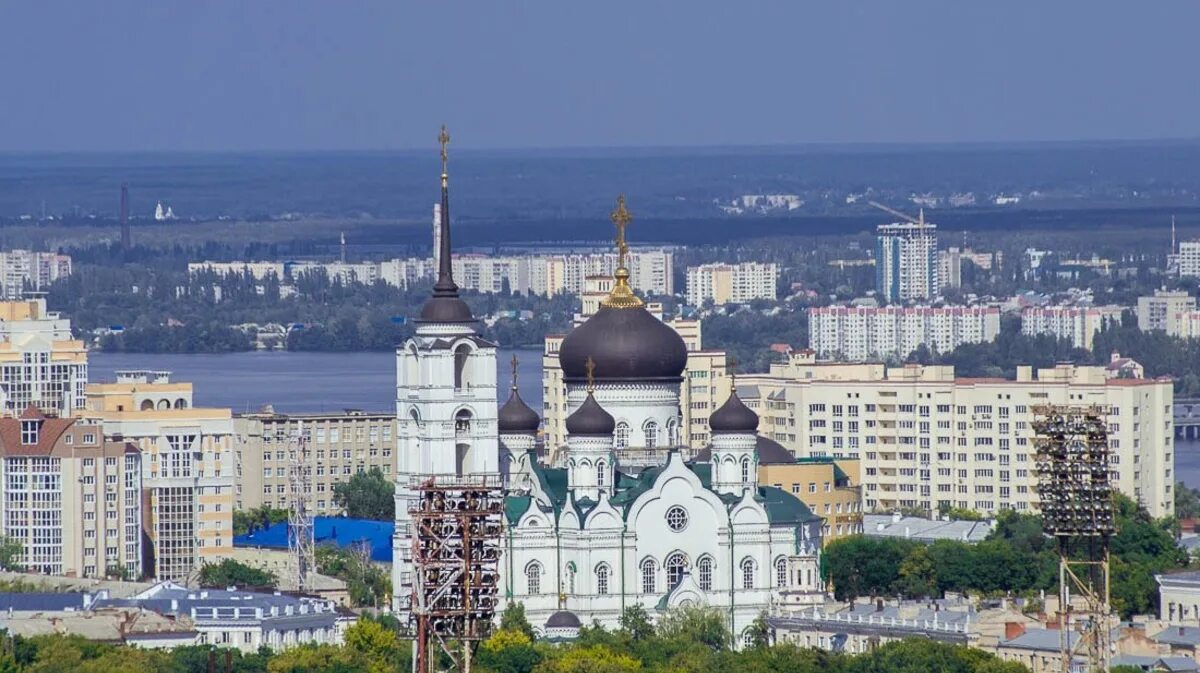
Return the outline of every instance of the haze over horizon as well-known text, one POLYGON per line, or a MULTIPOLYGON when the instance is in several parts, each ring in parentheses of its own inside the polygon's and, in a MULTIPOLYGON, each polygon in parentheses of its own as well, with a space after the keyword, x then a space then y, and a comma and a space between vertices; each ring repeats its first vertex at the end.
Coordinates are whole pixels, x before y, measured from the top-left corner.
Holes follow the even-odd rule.
POLYGON ((510 4, 330 3, 306 0, 279 5, 217 0, 205 3, 116 0, 100 5, 53 2, 0 5, 0 23, 11 29, 0 47, 6 108, 0 128, 0 152, 63 151, 388 150, 430 147, 440 122, 449 124, 457 149, 771 146, 837 143, 959 143, 1200 138, 1200 91, 1192 71, 1200 53, 1192 32, 1200 22, 1200 3, 1178 0, 1132 5, 1117 2, 990 4, 924 0, 910 3, 867 0, 858 3, 724 2, 574 4, 542 0, 510 4))

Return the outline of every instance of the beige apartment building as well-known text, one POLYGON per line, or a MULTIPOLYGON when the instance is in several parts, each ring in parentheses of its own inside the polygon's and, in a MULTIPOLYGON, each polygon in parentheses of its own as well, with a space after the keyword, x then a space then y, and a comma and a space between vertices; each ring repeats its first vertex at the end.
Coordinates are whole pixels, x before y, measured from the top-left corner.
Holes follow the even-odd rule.
POLYGON ((758 299, 777 300, 777 286, 779 275, 779 267, 773 263, 746 262, 737 264, 706 264, 686 268, 686 296, 689 306, 700 306, 710 300, 718 306, 730 303, 745 303, 758 299))
POLYGON ((302 441, 307 444, 311 462, 312 504, 317 515, 330 516, 340 515, 344 511, 333 501, 334 484, 349 481, 353 475, 377 468, 390 479, 393 473, 396 418, 394 413, 358 411, 281 414, 268 409, 261 412, 239 415, 234 418, 237 482, 235 496, 237 510, 248 510, 263 506, 282 509, 289 508, 289 469, 304 453, 298 450, 302 441))
MULTIPOLYGON (((699 320, 677 318, 664 322, 677 332, 683 340, 688 351, 687 366, 681 386, 680 403, 684 433, 681 439, 685 445, 700 450, 709 444, 708 416, 730 395, 730 381, 728 376, 725 350, 703 350, 701 324, 699 320)), ((565 423, 568 412, 566 389, 558 359, 558 352, 565 335, 546 335, 542 362, 544 443, 549 453, 566 443, 565 423)), ((581 296, 582 311, 574 317, 574 326, 579 326, 598 310, 600 301, 610 293, 613 282, 611 276, 589 276, 587 280, 585 291, 581 296)), ((664 316, 661 303, 647 303, 647 310, 661 320, 664 316)))
POLYGON ((117 382, 90 384, 87 389, 87 405, 78 415, 102 426, 105 437, 134 444, 143 454, 143 491, 145 527, 151 544, 146 572, 159 580, 185 580, 204 563, 216 562, 232 554, 235 469, 233 416, 228 408, 194 408, 192 384, 171 381, 169 371, 127 371, 118 373, 117 382))
POLYGON ((824 519, 822 544, 850 535, 863 533, 863 516, 859 483, 860 461, 856 459, 835 459, 831 457, 816 457, 794 458, 782 445, 761 436, 758 443, 758 480, 760 484, 769 485, 786 490, 796 496, 815 514, 824 519))
POLYGON ((844 364, 817 362, 811 352, 793 353, 787 362, 772 365, 769 374, 747 376, 738 381, 741 398, 760 415, 760 432, 799 456, 859 457, 861 464, 862 505, 865 511, 887 511, 905 507, 936 511, 942 504, 992 514, 1001 509, 1033 510, 1037 506, 1032 420, 1039 404, 1095 405, 1107 411, 1113 481, 1119 490, 1140 502, 1155 518, 1172 514, 1174 506, 1173 390, 1171 380, 1110 377, 1104 367, 1065 365, 1035 371, 1029 366, 1019 367, 1016 378, 957 378, 952 367, 911 365, 893 368, 878 364, 844 364))
POLYGON ((83 342, 73 338, 69 320, 47 310, 44 298, 40 297, 26 300, 0 301, 0 398, 4 415, 17 416, 32 403, 45 413, 65 416, 83 406, 88 377, 86 348, 83 342))
POLYGON ((17 561, 26 572, 102 579, 114 575, 126 578, 140 578, 142 571, 142 493, 141 454, 130 443, 106 439, 100 426, 75 419, 47 416, 31 406, 18 418, 0 418, 0 465, 4 496, 0 501, 0 516, 5 537, 21 542, 23 550, 17 561))
POLYGON ((1197 308, 1197 300, 1185 290, 1173 290, 1159 289, 1149 296, 1138 297, 1137 314, 1138 328, 1143 331, 1162 330, 1169 336, 1188 337, 1193 335, 1189 327, 1188 316, 1195 313, 1197 308))

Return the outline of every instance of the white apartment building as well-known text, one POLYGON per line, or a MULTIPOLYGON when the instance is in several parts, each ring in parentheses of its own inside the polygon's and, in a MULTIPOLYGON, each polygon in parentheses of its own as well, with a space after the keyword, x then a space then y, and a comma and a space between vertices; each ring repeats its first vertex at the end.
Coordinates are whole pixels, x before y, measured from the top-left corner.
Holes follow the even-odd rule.
POLYGON ((939 272, 936 225, 924 223, 923 219, 918 223, 893 223, 878 226, 875 256, 876 276, 876 290, 887 302, 928 301, 937 297, 941 288, 939 272))
POLYGON ((745 262, 737 264, 707 264, 688 268, 686 275, 687 290, 686 288, 687 303, 692 306, 700 306, 711 300, 716 306, 731 303, 745 303, 757 299, 775 300, 777 296, 777 286, 779 275, 778 265, 771 263, 745 262))
POLYGON ((55 312, 47 312, 44 298, 0 302, 0 396, 4 415, 13 416, 21 413, 32 404, 48 414, 69 415, 74 410, 84 406, 88 373, 86 348, 83 342, 72 338, 70 321, 55 312))
POLYGON ((1178 248, 1178 272, 1181 277, 1191 277, 1200 276, 1200 240, 1180 241, 1178 248))
POLYGON ((784 445, 797 456, 859 457, 864 511, 888 511, 907 507, 935 510, 943 504, 993 514, 1001 509, 1032 510, 1037 508, 1032 421, 1039 404, 1094 405, 1107 410, 1113 483, 1119 490, 1140 502, 1155 518, 1170 515, 1174 509, 1173 390, 1171 380, 1109 377, 1103 367, 1063 365, 1035 372, 1028 366, 1019 367, 1015 380, 956 378, 953 367, 910 365, 892 368, 879 364, 844 364, 819 362, 803 351, 772 367, 768 375, 748 375, 739 379, 739 394, 760 417, 760 433, 784 445))
MULTIPOLYGON (((612 251, 583 254, 548 255, 531 257, 530 290, 533 294, 548 296, 560 293, 576 295, 584 293, 587 278, 595 276, 612 276, 618 265, 618 255, 612 251)), ((670 295, 675 293, 673 274, 674 252, 668 249, 635 248, 630 251, 627 261, 631 285, 644 293, 656 295, 670 295)))
POLYGON ((1170 336, 1184 337, 1195 335, 1188 328, 1188 315, 1197 310, 1197 299, 1184 290, 1168 290, 1164 289, 1154 291, 1153 295, 1139 297, 1137 307, 1138 328, 1143 331, 1161 330, 1170 336))
POLYGON ((850 361, 906 358, 922 344, 939 353, 948 353, 963 344, 994 341, 1000 330, 1000 311, 998 307, 973 307, 959 306, 929 307, 925 306, 907 307, 892 306, 882 307, 833 306, 809 309, 809 346, 819 357, 850 361))
POLYGON ((0 252, 0 295, 4 299, 20 299, 26 290, 40 291, 45 290, 56 280, 70 276, 72 272, 72 257, 50 252, 38 252, 18 249, 0 252))
POLYGON ((272 276, 282 281, 297 278, 307 273, 323 272, 331 279, 338 279, 343 284, 361 284, 370 285, 380 281, 394 287, 405 289, 412 283, 432 278, 434 266, 428 258, 397 258, 380 262, 279 262, 257 261, 217 262, 209 261, 189 263, 188 270, 191 275, 209 272, 222 276, 233 274, 249 276, 260 282, 272 276))
POLYGON ((1022 333, 1028 336, 1047 334, 1060 339, 1067 339, 1077 348, 1092 350, 1095 334, 1108 325, 1120 325, 1124 307, 1118 306, 1084 307, 1057 305, 1059 306, 1026 307, 1021 313, 1022 333))

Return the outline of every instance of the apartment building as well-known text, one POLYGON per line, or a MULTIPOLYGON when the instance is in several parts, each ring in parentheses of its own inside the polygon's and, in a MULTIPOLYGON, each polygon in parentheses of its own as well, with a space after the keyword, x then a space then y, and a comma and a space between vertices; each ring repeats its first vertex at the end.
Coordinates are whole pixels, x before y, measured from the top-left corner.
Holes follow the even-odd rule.
POLYGON ((1191 277, 1200 276, 1200 240, 1180 241, 1178 248, 1178 272, 1180 277, 1191 277))
POLYGON ((939 277, 942 288, 960 288, 962 283, 962 262, 969 262, 981 270, 990 271, 1001 266, 1003 255, 1000 251, 992 253, 972 250, 971 248, 949 247, 938 252, 939 277))
POLYGON ((810 352, 793 353, 787 362, 772 365, 768 375, 750 375, 738 380, 742 398, 760 417, 760 434, 777 441, 797 456, 858 457, 861 461, 862 506, 867 512, 912 508, 934 511, 944 505, 993 514, 1002 509, 1033 510, 1037 505, 1032 423, 1037 406, 1049 404, 1094 405, 1107 410, 1113 482, 1118 490, 1137 500, 1156 518, 1174 511, 1173 388, 1170 380, 1109 377, 1103 367, 1065 364, 1035 372, 1030 366, 1019 367, 1014 380, 957 378, 951 366, 818 363, 810 352))
POLYGON ((319 516, 336 516, 344 513, 333 500, 333 488, 335 484, 351 480, 351 476, 377 468, 390 479, 393 473, 396 418, 394 413, 347 410, 342 412, 283 414, 268 409, 261 412, 234 416, 237 481, 235 493, 236 509, 247 510, 263 506, 282 509, 289 508, 289 468, 307 454, 301 450, 302 441, 307 448, 313 493, 311 504, 319 516))
POLYGON ((1168 290, 1164 289, 1154 290, 1153 295, 1139 297, 1137 305, 1138 328, 1143 331, 1161 330, 1172 336, 1184 336, 1187 315, 1197 310, 1197 300, 1185 290, 1168 290))
POLYGON ((168 371, 127 371, 118 373, 115 383, 97 383, 87 386, 87 404, 77 415, 101 425, 105 437, 126 441, 137 447, 143 455, 143 503, 145 527, 151 546, 145 571, 159 580, 184 580, 203 564, 218 561, 231 555, 236 463, 233 444, 234 434, 232 412, 226 408, 194 408, 192 384, 172 381, 168 371))
POLYGON ((1000 311, 998 307, 982 307, 951 306, 937 307, 917 306, 913 307, 891 306, 886 307, 833 306, 809 309, 809 345, 819 356, 851 361, 905 358, 922 345, 938 353, 948 353, 963 344, 995 341, 1000 332, 1000 311))
POLYGON ((232 274, 249 276, 260 282, 274 276, 278 280, 294 279, 307 273, 323 273, 332 279, 337 278, 342 284, 361 284, 370 285, 380 281, 392 286, 405 289, 413 283, 432 278, 434 266, 429 258, 396 258, 379 262, 368 261, 351 263, 338 261, 329 263, 310 261, 293 262, 251 261, 219 262, 207 261, 188 264, 189 274, 212 273, 219 276, 232 274))
MULTIPOLYGON (((703 350, 701 324, 699 320, 677 318, 665 322, 677 332, 683 340, 688 352, 687 366, 681 386, 680 403, 684 433, 680 439, 688 446, 699 450, 709 444, 708 416, 729 396, 730 389, 725 350, 703 350)), ((559 364, 558 352, 565 335, 547 335, 544 344, 542 363, 543 402, 542 425, 545 446, 550 453, 566 443, 565 421, 568 414, 566 387, 559 364)), ((600 301, 612 290, 612 277, 596 275, 587 278, 585 289, 581 296, 581 313, 574 315, 574 326, 579 326, 598 310, 600 301)), ((652 301, 645 306, 652 315, 663 321, 663 306, 652 301)))
POLYGON ((896 223, 877 226, 877 241, 875 253, 876 279, 876 289, 879 295, 890 303, 913 301, 928 301, 937 297, 941 288, 937 250, 936 225, 921 222, 915 223, 896 223))
POLYGON ((849 535, 863 533, 863 516, 858 478, 860 467, 858 459, 835 459, 831 457, 812 457, 796 458, 779 443, 764 437, 759 437, 757 446, 758 458, 758 480, 760 484, 769 485, 786 490, 798 498, 815 514, 824 518, 822 544, 849 535))
POLYGON ((746 262, 737 264, 707 264, 688 268, 686 274, 686 293, 687 303, 692 306, 700 306, 709 301, 718 306, 733 303, 746 303, 757 299, 776 300, 779 275, 778 265, 771 263, 746 262))
POLYGON ((1085 307, 1057 305, 1053 306, 1029 307, 1022 310, 1021 318, 1022 334, 1032 336, 1045 334, 1070 341, 1074 347, 1092 350, 1095 334, 1109 325, 1120 325, 1125 307, 1117 306, 1085 307))
POLYGON ((49 252, 38 252, 18 249, 0 252, 0 295, 3 299, 12 300, 20 299, 27 290, 42 291, 48 289, 53 282, 72 275, 72 258, 67 255, 49 252))
POLYGON ((70 321, 56 312, 47 312, 44 298, 38 297, 16 301, 0 301, 0 397, 4 415, 13 416, 20 414, 31 404, 49 414, 66 415, 83 406, 88 373, 86 346, 72 337, 70 321))
POLYGON ((17 562, 29 572, 90 578, 138 578, 142 571, 142 456, 132 444, 104 437, 101 426, 75 419, 47 416, 31 405, 19 418, 0 418, 0 465, 4 496, 0 501, 0 519, 5 537, 22 543, 23 548, 17 562))

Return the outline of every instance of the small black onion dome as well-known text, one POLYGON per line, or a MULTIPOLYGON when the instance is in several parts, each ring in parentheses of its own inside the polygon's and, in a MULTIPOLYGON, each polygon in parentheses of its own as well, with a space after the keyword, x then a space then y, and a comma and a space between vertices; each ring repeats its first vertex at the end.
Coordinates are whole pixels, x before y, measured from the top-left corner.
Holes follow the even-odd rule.
POLYGON ((513 389, 509 399, 500 409, 498 413, 498 429, 500 434, 535 434, 540 424, 540 417, 523 402, 517 390, 513 389))
POLYGON ((425 302, 421 311, 419 322, 426 323, 470 323, 475 321, 470 309, 464 301, 457 296, 438 296, 436 294, 425 302))
POLYGON ((566 419, 566 427, 568 435, 581 436, 610 436, 614 433, 616 425, 614 417, 602 408, 595 399, 593 394, 589 392, 583 404, 566 419))
POLYGON ((561 610, 552 614, 548 619, 545 625, 546 628, 579 628, 583 626, 577 615, 572 612, 565 610, 561 610))
POLYGON ((758 415, 746 406, 734 391, 719 409, 711 414, 709 421, 710 431, 715 434, 756 434, 759 421, 758 415))
POLYGON ((656 318, 643 307, 631 308, 601 307, 591 318, 564 338, 559 351, 559 360, 566 382, 579 383, 587 379, 587 361, 590 356, 595 364, 595 381, 658 380, 679 382, 687 364, 687 350, 682 338, 672 328, 656 318))

